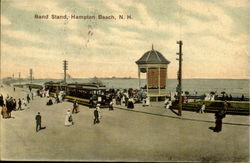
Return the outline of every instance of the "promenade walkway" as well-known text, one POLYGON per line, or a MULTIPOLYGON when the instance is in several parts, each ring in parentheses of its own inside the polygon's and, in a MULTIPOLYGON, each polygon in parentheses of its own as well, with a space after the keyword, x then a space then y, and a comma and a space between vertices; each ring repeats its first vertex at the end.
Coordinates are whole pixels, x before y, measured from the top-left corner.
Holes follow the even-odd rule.
MULTIPOLYGON (((177 119, 195 121, 200 122, 211 123, 215 123, 215 117, 213 113, 205 113, 201 114, 196 112, 186 111, 182 111, 182 115, 181 117, 177 115, 178 111, 176 110, 172 110, 168 109, 168 110, 164 108, 164 103, 162 102, 151 102, 150 106, 147 106, 143 107, 142 104, 135 104, 135 108, 133 109, 128 109, 124 104, 122 105, 114 105, 115 108, 139 113, 144 114, 142 113, 147 114, 169 118, 173 118, 177 119)), ((228 125, 235 125, 250 126, 249 120, 249 116, 241 115, 226 115, 226 116, 223 120, 223 124, 228 125)))
MULTIPOLYGON (((249 162, 249 116, 243 116, 227 115, 223 122, 223 128, 220 133, 216 133, 208 128, 214 125, 214 114, 200 114, 192 112, 184 111, 182 119, 170 110, 166 111, 163 106, 163 103, 154 103, 149 107, 142 107, 141 104, 136 104, 135 109, 130 110, 122 106, 116 106, 112 112, 107 109, 101 109, 101 123, 97 125, 93 125, 93 109, 80 105, 80 112, 77 114, 73 114, 74 125, 69 127, 64 126, 65 115, 68 109, 72 108, 73 104, 69 102, 65 102, 48 106, 46 104, 47 98, 36 97, 29 104, 29 109, 21 111, 13 111, 12 118, 6 119, 0 119, 1 128, 0 147, 1 159, 6 160, 67 161, 147 161, 151 162, 160 161, 200 161, 249 162), (35 128, 35 116, 39 111, 42 116, 42 125, 47 128, 36 133, 35 128)), ((7 94, 7 93, 15 98, 26 97, 27 90, 17 88, 15 92, 10 88, 1 88, 0 93, 7 94)))

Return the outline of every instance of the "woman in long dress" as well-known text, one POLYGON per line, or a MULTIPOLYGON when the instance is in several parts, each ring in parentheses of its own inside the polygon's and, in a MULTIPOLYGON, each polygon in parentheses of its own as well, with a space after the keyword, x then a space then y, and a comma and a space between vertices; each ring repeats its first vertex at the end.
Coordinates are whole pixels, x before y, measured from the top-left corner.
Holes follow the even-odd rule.
POLYGON ((203 103, 199 112, 202 113, 206 112, 205 111, 206 106, 205 103, 203 103))
POLYGON ((1 93, 0 95, 0 107, 2 107, 4 103, 3 97, 1 93))
POLYGON ((70 109, 69 109, 66 114, 65 121, 65 126, 69 126, 73 125, 73 119, 72 115, 70 111, 70 109))
POLYGON ((144 105, 149 106, 150 104, 150 97, 148 95, 146 98, 146 104, 144 105))
POLYGON ((113 110, 113 104, 114 104, 112 99, 109 104, 109 110, 113 110))
POLYGON ((132 97, 130 97, 128 101, 127 109, 128 108, 133 109, 134 107, 134 102, 132 97))
POLYGON ((27 103, 27 102, 23 97, 22 101, 22 105, 20 106, 22 106, 22 110, 24 110, 28 108, 27 103))
POLYGON ((225 118, 226 114, 226 111, 222 109, 223 110, 219 110, 219 111, 215 113, 215 120, 216 118, 215 123, 214 132, 220 132, 222 129, 222 119, 225 118))
POLYGON ((7 108, 5 105, 6 104, 3 104, 1 114, 2 114, 2 118, 5 118, 3 119, 8 118, 9 118, 9 116, 7 108))
POLYGON ((98 104, 97 104, 96 108, 98 112, 99 118, 100 120, 102 116, 101 115, 100 106, 102 105, 98 104))

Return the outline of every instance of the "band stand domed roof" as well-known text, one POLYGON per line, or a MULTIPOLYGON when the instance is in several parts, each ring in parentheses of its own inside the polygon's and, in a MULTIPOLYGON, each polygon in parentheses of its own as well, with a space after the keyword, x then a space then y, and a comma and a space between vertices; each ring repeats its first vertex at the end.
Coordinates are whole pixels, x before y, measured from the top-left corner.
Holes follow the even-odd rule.
POLYGON ((159 52, 155 50, 154 49, 152 44, 152 50, 151 50, 147 52, 137 61, 136 60, 136 64, 168 64, 171 62, 169 61, 159 52))

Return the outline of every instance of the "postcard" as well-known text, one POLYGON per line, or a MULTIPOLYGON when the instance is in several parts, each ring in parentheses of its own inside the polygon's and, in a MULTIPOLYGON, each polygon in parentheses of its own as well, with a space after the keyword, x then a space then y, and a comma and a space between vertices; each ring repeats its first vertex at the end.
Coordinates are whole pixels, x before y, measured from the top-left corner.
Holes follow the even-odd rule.
POLYGON ((249 20, 250 2, 246 0, 154 0, 54 0, 1 0, 1 32, 0 83, 1 125, 0 159, 4 161, 98 161, 179 162, 188 161, 249 162, 249 20))

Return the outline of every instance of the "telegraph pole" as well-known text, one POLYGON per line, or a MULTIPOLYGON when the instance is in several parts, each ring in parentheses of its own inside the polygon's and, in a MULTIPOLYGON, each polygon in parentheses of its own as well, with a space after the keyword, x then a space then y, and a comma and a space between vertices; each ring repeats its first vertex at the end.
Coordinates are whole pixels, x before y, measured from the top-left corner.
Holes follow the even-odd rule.
POLYGON ((32 74, 33 76, 33 71, 34 70, 30 69, 30 83, 32 83, 32 78, 33 80, 32 74))
POLYGON ((183 62, 182 57, 182 46, 183 44, 181 40, 176 42, 178 43, 176 44, 179 44, 179 52, 176 54, 180 57, 176 59, 179 61, 179 69, 177 74, 178 80, 177 90, 178 94, 179 102, 178 108, 178 112, 179 116, 182 116, 182 60, 183 62))
POLYGON ((68 61, 64 60, 63 63, 64 77, 64 83, 66 83, 66 72, 68 69, 68 61))

